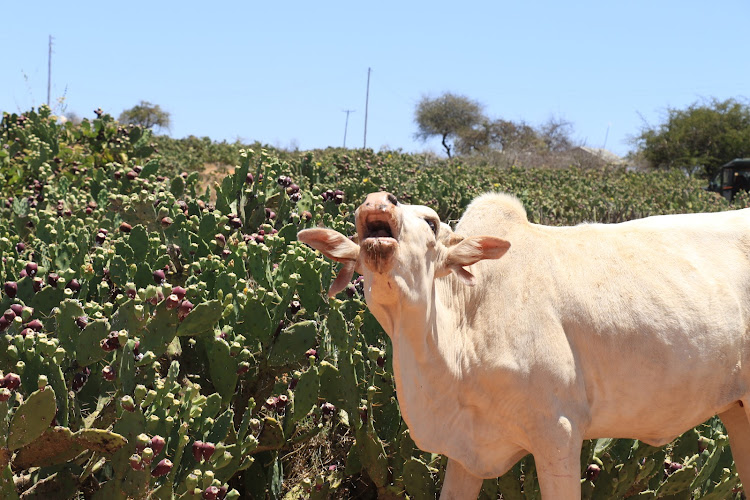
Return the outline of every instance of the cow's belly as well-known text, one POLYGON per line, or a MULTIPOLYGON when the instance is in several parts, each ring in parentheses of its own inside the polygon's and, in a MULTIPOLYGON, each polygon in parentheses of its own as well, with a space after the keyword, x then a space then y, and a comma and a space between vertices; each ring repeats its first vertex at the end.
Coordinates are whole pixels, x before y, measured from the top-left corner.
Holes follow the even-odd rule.
MULTIPOLYGON (((591 418, 586 434, 586 438, 618 437, 639 439, 654 445, 664 444, 716 414, 722 412, 748 393, 748 373, 742 369, 747 364, 742 353, 744 342, 734 334, 735 341, 718 341, 709 334, 695 333, 692 339, 669 343, 650 342, 650 346, 628 346, 631 352, 626 356, 603 356, 582 361, 582 372, 585 382, 591 418)), ((724 338, 733 338, 729 333, 724 338)))

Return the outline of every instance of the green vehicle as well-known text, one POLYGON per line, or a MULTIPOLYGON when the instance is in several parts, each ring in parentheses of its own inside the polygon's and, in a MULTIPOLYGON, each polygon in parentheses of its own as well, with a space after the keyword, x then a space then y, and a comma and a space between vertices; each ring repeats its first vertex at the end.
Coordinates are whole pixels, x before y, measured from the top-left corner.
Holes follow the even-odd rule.
POLYGON ((750 191, 750 158, 739 158, 731 161, 722 166, 715 176, 710 181, 707 190, 719 193, 730 202, 738 192, 745 191, 750 191))

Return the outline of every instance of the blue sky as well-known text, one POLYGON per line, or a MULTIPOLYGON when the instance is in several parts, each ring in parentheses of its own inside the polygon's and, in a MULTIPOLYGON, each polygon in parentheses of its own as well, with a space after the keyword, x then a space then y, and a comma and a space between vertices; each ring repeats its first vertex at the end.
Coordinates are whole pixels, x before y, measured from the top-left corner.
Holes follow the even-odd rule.
POLYGON ((655 125, 663 121, 666 107, 683 108, 702 98, 750 98, 750 39, 747 35, 750 5, 746 0, 704 2, 685 0, 610 2, 497 1, 427 2, 392 1, 368 2, 166 2, 131 0, 124 2, 3 2, 0 44, 4 48, 0 71, 0 110, 18 112, 46 102, 48 35, 54 36, 52 67, 52 103, 63 97, 65 109, 87 118, 97 106, 116 116, 144 99, 171 112, 173 137, 208 136, 215 140, 259 141, 281 147, 318 148, 342 145, 347 108, 351 110, 347 134, 347 147, 363 146, 367 70, 371 68, 367 146, 400 148, 406 151, 441 150, 438 141, 415 141, 414 107, 422 96, 436 97, 447 90, 481 102, 487 116, 539 124, 553 116, 573 122, 575 138, 594 148, 604 146, 622 155, 633 149, 626 138, 638 134, 645 123, 655 125))

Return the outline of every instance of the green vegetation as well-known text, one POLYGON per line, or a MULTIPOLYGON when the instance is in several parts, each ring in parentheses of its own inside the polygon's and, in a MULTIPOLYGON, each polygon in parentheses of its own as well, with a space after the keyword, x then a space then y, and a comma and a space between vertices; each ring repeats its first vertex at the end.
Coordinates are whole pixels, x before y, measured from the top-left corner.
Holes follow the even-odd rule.
POLYGON ((665 122, 654 127, 646 127, 637 139, 637 144, 646 158, 654 167, 703 167, 705 175, 713 173, 722 165, 734 159, 750 156, 750 105, 746 102, 734 99, 721 100, 713 99, 706 102, 696 102, 684 110, 669 108, 665 122))
MULTIPOLYGON (((45 107, 22 114, 5 114, 0 125, 0 178, 4 195, 0 203, 0 371, 0 497, 5 498, 181 498, 434 498, 443 478, 445 458, 417 450, 401 418, 393 386, 390 343, 363 303, 362 283, 356 279, 336 300, 324 297, 335 270, 330 263, 296 240, 298 230, 322 224, 351 235, 354 209, 368 191, 390 190, 405 202, 432 205, 446 222, 458 218, 473 196, 487 190, 507 190, 522 199, 533 222, 570 225, 584 221, 614 222, 660 213, 715 211, 733 208, 722 197, 702 190, 702 182, 676 171, 637 173, 615 170, 497 168, 393 152, 330 150, 284 155, 261 148, 228 151, 235 146, 198 139, 169 142, 136 125, 121 125, 107 115, 61 126, 45 107), (235 165, 234 171, 206 189, 199 186, 199 163, 208 159, 235 165)), ((588 441, 582 454, 582 479, 585 498, 736 498, 738 481, 721 421, 714 418, 661 449, 628 440, 588 441)), ((526 457, 502 478, 486 481, 481 498, 539 498, 532 458, 526 457)), ((735 206, 747 206, 747 195, 735 199, 735 206)))

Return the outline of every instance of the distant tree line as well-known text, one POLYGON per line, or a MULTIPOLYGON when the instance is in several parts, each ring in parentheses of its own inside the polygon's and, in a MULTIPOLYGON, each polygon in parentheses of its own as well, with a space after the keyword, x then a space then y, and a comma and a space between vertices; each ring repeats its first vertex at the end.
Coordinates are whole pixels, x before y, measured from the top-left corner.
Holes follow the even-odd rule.
POLYGON ((485 115, 481 104, 465 96, 447 92, 436 98, 423 97, 416 106, 415 121, 418 127, 417 138, 424 141, 438 135, 449 159, 455 153, 462 155, 481 155, 492 151, 519 152, 560 152, 569 150, 577 145, 572 137, 573 127, 571 123, 559 118, 553 117, 540 126, 534 127, 523 121, 513 121, 501 119, 492 119, 485 115))
MULTIPOLYGON (((646 124, 632 142, 636 148, 635 155, 649 166, 655 168, 679 167, 709 175, 725 163, 735 158, 750 157, 750 106, 746 100, 731 98, 726 100, 706 99, 696 102, 684 109, 668 108, 664 122, 653 126, 646 124)), ((447 92, 435 98, 423 97, 415 108, 415 120, 418 130, 415 137, 424 141, 437 136, 449 158, 456 154, 464 156, 480 156, 495 153, 565 153, 582 144, 573 140, 573 126, 569 121, 554 117, 537 127, 524 122, 490 118, 486 116, 480 103, 467 97, 447 92)))

